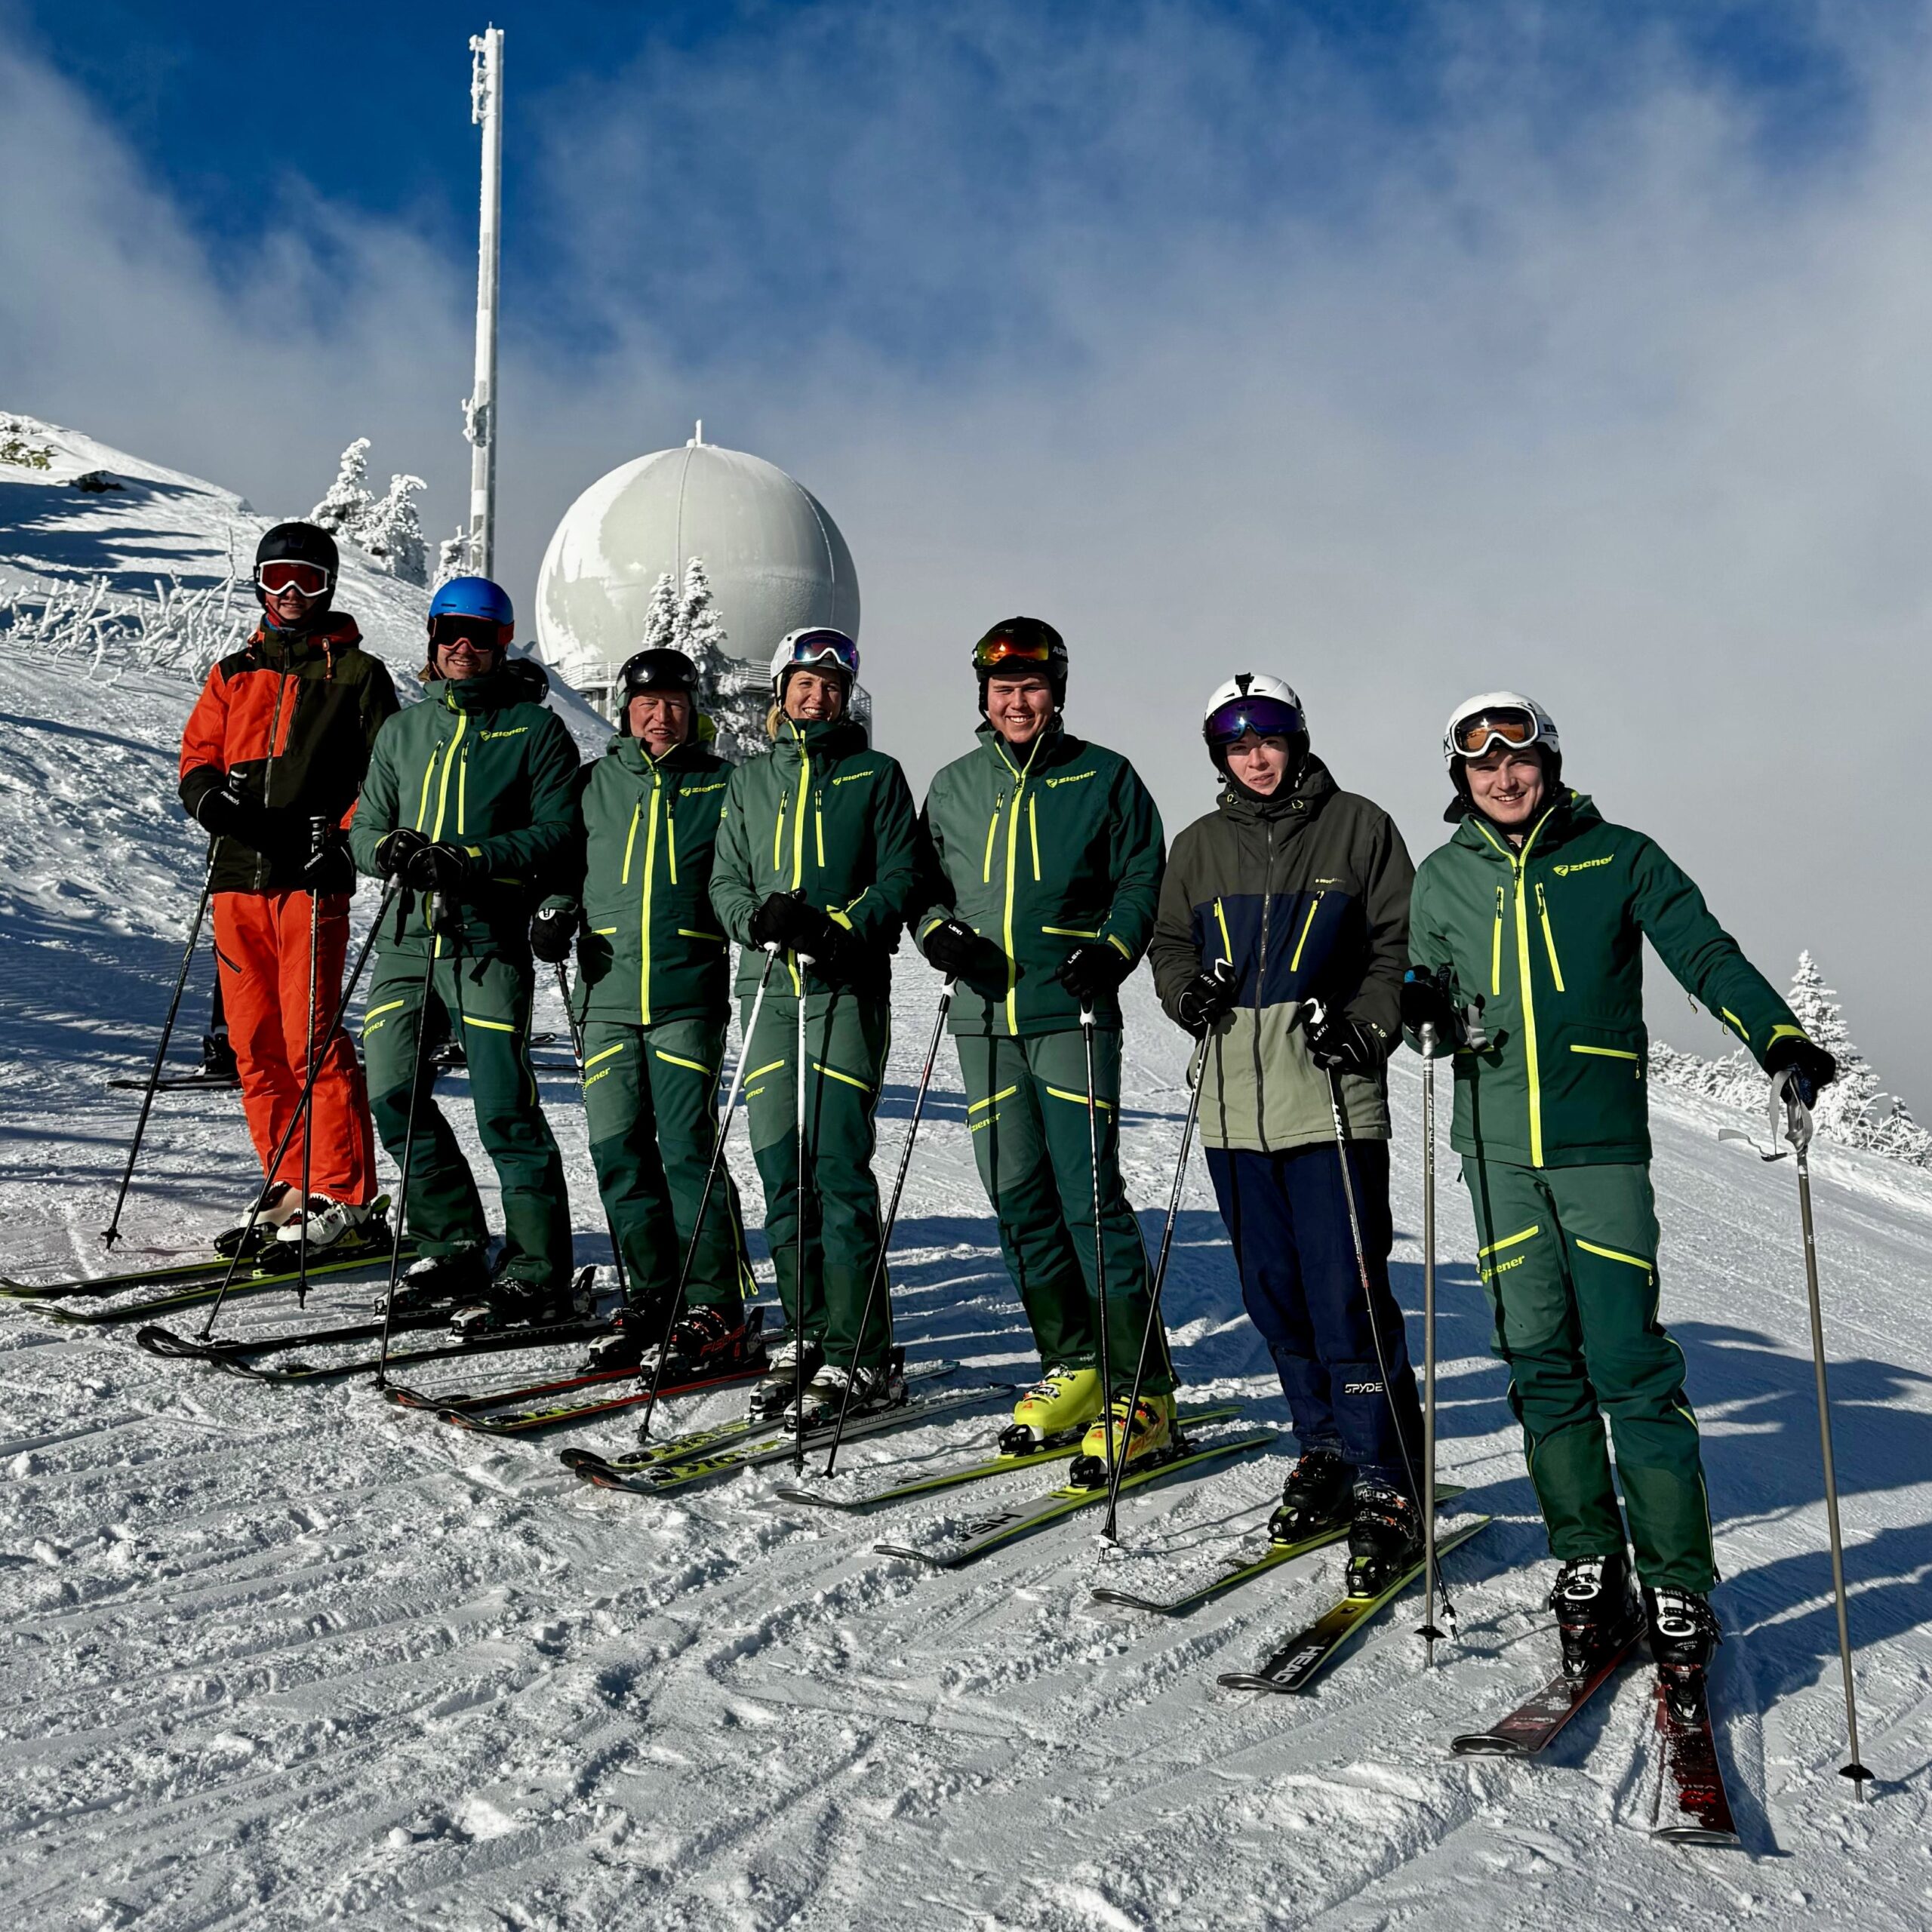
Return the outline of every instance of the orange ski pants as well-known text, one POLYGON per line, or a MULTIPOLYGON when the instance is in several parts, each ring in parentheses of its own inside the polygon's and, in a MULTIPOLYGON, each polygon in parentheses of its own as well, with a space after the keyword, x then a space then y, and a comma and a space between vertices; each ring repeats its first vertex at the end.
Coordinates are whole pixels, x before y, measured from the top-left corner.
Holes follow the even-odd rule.
MULTIPOLYGON (((312 1014, 309 1010, 311 896, 304 891, 266 893, 217 892, 213 898, 214 937, 224 1007, 251 1136, 264 1171, 291 1122, 307 1074, 309 1043, 331 1021, 340 998, 349 937, 349 894, 326 894, 321 899, 312 1014)), ((374 1134, 364 1077, 348 1032, 339 1026, 322 1046, 309 1119, 313 1136, 309 1185, 312 1191, 359 1207, 374 1200, 376 1176, 374 1134)), ((305 1132, 297 1130, 271 1180, 302 1184, 305 1132)))

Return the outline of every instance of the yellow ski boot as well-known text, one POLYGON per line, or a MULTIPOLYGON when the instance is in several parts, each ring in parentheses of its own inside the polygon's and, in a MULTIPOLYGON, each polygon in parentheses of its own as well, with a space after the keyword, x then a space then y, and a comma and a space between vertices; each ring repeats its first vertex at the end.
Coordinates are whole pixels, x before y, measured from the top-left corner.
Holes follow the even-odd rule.
POLYGON ((1055 1442, 1074 1438, 1100 1414, 1103 1403, 1101 1378, 1097 1368, 1047 1367, 1040 1381, 1024 1392, 1014 1409, 1011 1424, 1001 1433, 998 1444, 1003 1454, 1022 1454, 1055 1442))
MULTIPOLYGON (((1143 1395, 1135 1405, 1131 1426, 1128 1424, 1128 1400, 1124 1395, 1115 1399, 1111 1420, 1114 1458, 1125 1463, 1128 1472, 1167 1460, 1177 1447, 1178 1432, 1175 1426, 1176 1399, 1173 1395, 1143 1395)), ((1069 1475, 1072 1483, 1097 1487, 1108 1481, 1108 1424, 1097 1418, 1088 1429, 1069 1475)))

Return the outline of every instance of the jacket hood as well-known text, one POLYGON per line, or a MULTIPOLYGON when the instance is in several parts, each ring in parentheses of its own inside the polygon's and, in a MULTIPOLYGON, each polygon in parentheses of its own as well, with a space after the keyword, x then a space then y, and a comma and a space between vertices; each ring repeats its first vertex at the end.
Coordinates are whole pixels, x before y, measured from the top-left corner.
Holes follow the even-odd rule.
MULTIPOLYGON (((1539 854, 1586 829, 1602 823, 1601 816, 1589 796, 1571 790, 1547 810, 1535 826, 1535 849, 1539 854)), ((1499 844, 1507 848, 1507 836, 1473 808, 1466 808, 1450 843, 1464 845, 1489 857, 1500 858, 1499 844)))
POLYGON ((508 709, 518 705, 540 703, 527 680, 500 667, 488 672, 462 681, 432 680, 425 698, 432 703, 439 703, 449 709, 475 715, 508 709))
POLYGON ((354 618, 346 613, 331 611, 323 614, 312 626, 291 628, 278 626, 266 614, 249 641, 267 662, 287 662, 316 652, 327 656, 361 645, 361 635, 354 618))
POLYGON ((849 718, 810 721, 801 724, 780 713, 771 720, 769 727, 776 749, 781 751, 802 746, 808 752, 830 756, 850 755, 869 749, 869 741, 865 726, 849 718))
POLYGON ((1217 797, 1215 808, 1222 816, 1233 823, 1257 825, 1297 816, 1310 816, 1340 789, 1324 762, 1312 753, 1306 755, 1294 783, 1263 798, 1228 779, 1217 797))
POLYGON ((1078 755, 1085 748, 1083 742, 1069 731, 1057 713, 1032 742, 1025 757, 1007 741, 990 722, 983 722, 976 731, 976 736, 984 753, 1005 771, 1016 771, 1025 775, 1047 769, 1078 755))
POLYGON ((711 771, 722 768, 724 761, 706 746, 689 739, 672 749, 660 758, 652 759, 639 740, 626 734, 617 734, 608 740, 605 755, 616 758, 626 769, 642 777, 654 769, 666 773, 711 771))

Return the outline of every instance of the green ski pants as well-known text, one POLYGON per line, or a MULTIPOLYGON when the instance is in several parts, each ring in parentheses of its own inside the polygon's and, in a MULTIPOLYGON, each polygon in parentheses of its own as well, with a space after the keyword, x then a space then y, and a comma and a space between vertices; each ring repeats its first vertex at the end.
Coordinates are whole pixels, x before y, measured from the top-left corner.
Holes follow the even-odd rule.
MULTIPOLYGON (((603 1202, 623 1253, 629 1306, 661 1322, 667 1313, 693 1235, 717 1133, 715 1094, 726 1029, 723 1020, 679 1020, 647 1026, 592 1018, 585 1024, 583 1097, 590 1149, 603 1202)), ((736 1189, 728 1168, 721 1163, 712 1190, 685 1291, 688 1305, 716 1306, 735 1320, 751 1287, 736 1189)))
POLYGON ((1469 1158, 1463 1171, 1474 1204, 1481 1273, 1494 1315, 1494 1352, 1510 1369, 1510 1405, 1524 1428, 1528 1468, 1555 1555, 1564 1561, 1617 1552, 1625 1546, 1604 1424, 1609 1417, 1637 1571, 1645 1583, 1708 1592, 1717 1578, 1697 1426, 1685 1395, 1684 1355, 1658 1320, 1657 1221, 1647 1165, 1608 1164, 1537 1170, 1469 1158))
MULTIPOLYGON (((1017 1038, 959 1035, 957 1038, 978 1171, 998 1221, 1004 1258, 1045 1367, 1099 1367, 1093 1161, 1083 1034, 1077 1029, 1017 1038)), ((1118 1031, 1096 1031, 1094 1059, 1111 1373, 1117 1398, 1124 1400, 1131 1386, 1149 1315, 1149 1281, 1145 1248, 1119 1173, 1117 1112, 1122 1044, 1118 1031)), ((1163 1331, 1155 1337, 1143 1389, 1148 1393, 1171 1393, 1176 1383, 1163 1331)))
POLYGON ((433 1048, 454 1032, 462 1043, 479 1137, 497 1174, 506 1226, 501 1271, 507 1278, 562 1290, 571 1278, 571 1222, 560 1152, 543 1112, 527 1051, 534 980, 531 964, 493 955, 438 957, 430 971, 429 1011, 423 1011, 426 958, 417 952, 379 952, 365 1012, 363 1040, 372 1115, 386 1149, 401 1168, 420 1029, 428 1029, 420 1062, 423 1084, 407 1188, 408 1232, 426 1256, 446 1255, 488 1240, 485 1212, 470 1168, 434 1097, 433 1048))
MULTIPOLYGON (((827 1365, 874 1368, 884 1363, 891 1337, 889 1284, 882 1281, 865 1336, 857 1334, 867 1292, 881 1253, 881 1211, 872 1167, 875 1115, 891 1038, 888 998, 841 990, 808 995, 806 1003, 806 1183, 802 1309, 798 1278, 800 1216, 795 1072, 798 1056, 798 1001, 768 992, 755 1038, 746 1038, 746 1097, 752 1147, 765 1198, 765 1223, 781 1302, 795 1332, 822 1344, 827 1365)), ((743 1022, 749 1026, 752 1001, 746 1000, 743 1022)))

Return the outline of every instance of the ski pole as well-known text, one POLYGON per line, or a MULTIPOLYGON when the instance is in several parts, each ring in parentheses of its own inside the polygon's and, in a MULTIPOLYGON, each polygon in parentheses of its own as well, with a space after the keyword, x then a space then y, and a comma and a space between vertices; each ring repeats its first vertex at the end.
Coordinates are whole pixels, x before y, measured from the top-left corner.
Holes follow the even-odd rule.
MULTIPOLYGON (((882 1227, 878 1257, 869 1284, 858 1331, 858 1345, 862 1347, 878 1291, 886 1276, 888 1252, 943 1030, 954 995, 955 981, 949 977, 944 984, 895 1180, 882 1227)), ((823 1475, 829 1478, 833 1474, 851 1402, 853 1383, 848 1379, 823 1475)))
POLYGON ((211 843, 202 888, 141 1103, 112 1217, 100 1238, 109 1250, 119 1238, 118 1225, 141 1146, 183 993, 211 898, 215 866, 224 841, 218 835, 211 843))
MULTIPOLYGON (((798 1323, 793 1336, 795 1379, 793 1470, 795 1475, 803 1472, 804 1319, 807 1252, 807 970, 814 962, 812 956, 795 949, 793 954, 798 987, 796 1128, 798 1149, 796 1226, 795 1256, 795 1303, 798 1323)), ((856 1355, 848 1369, 848 1379, 857 1372, 856 1355)))
MULTIPOLYGON (((1098 1106, 1094 1069, 1095 1014, 1091 1005, 1084 1005, 1081 1017, 1084 1054, 1093 1202, 1095 1275, 1098 1304, 1097 1336, 1103 1388, 1106 1469, 1110 1494, 1114 1487, 1116 1460, 1112 1429, 1113 1407, 1099 1153, 1098 1106)), ((1131 1438, 1133 1417, 1130 1411, 1126 1423, 1127 1435, 1131 1438)))
MULTIPOLYGON (((325 1038, 331 1038, 343 1022, 371 952, 383 917, 401 888, 393 882, 386 890, 366 938, 335 1010, 325 1038)), ((250 1253, 253 1234, 263 1207, 258 1195, 199 1338, 205 1341, 211 1339, 214 1325, 243 1260, 250 1253)), ((318 1067, 312 1060, 296 1107, 266 1170, 271 1175, 277 1170, 292 1142, 294 1134, 311 1106, 318 1067)))
POLYGON ((742 1088, 755 1033, 778 951, 775 944, 767 944, 765 960, 743 1035, 739 1056, 728 1089, 691 1233, 660 1338, 648 1401, 645 1404, 639 1431, 640 1444, 648 1440, 669 1354, 670 1336, 680 1314, 694 1263, 708 1205, 724 1156, 731 1120, 742 1088))
MULTIPOLYGON (((569 981, 565 961, 555 961, 556 975, 581 1090, 585 1076, 585 1032, 571 1011, 569 981)), ((614 1266, 621 1300, 628 1303, 628 1276, 614 1221, 605 1203, 605 1217, 613 1255, 614 1266)), ((592 1164, 595 1168, 594 1149, 592 1164)))
MULTIPOLYGON (((1160 1315, 1162 1290, 1184 1186, 1188 1158, 1197 1121, 1211 1032, 1204 1033, 1189 1075, 1190 1094, 1169 1204, 1150 1288, 1149 1304, 1127 1411, 1131 1430, 1155 1334, 1164 1329, 1160 1315)), ((1124 1457, 1114 1465, 1110 1475, 1108 1509, 1103 1535, 1109 1543, 1117 1541, 1116 1516, 1118 1493, 1126 1463, 1124 1457)))
POLYGON ((1423 1227, 1424 1311, 1424 1450, 1425 1619, 1418 1632, 1425 1638, 1426 1667, 1433 1668, 1435 1643, 1444 1635, 1435 1623, 1435 1602, 1438 1584, 1435 1515, 1436 1457, 1435 1204, 1435 1128, 1436 1032, 1433 1025, 1424 1025, 1420 1033, 1423 1060, 1423 1227))
MULTIPOLYGON (((305 1080, 316 1059, 315 1008, 318 990, 321 894, 318 884, 312 886, 308 896, 310 924, 304 1066, 305 1080)), ((298 1309, 306 1306, 309 1247, 309 1217, 312 1174, 312 1105, 303 1127, 300 1226, 299 1229, 297 1288, 298 1309)), ((312 860, 319 858, 328 820, 315 816, 310 820, 312 860)))
POLYGON ((1792 1075, 1787 1071, 1778 1089, 1786 1107, 1786 1137, 1795 1149, 1839 1652, 1850 1757, 1839 1774, 1852 1780, 1857 1802, 1865 1802, 1864 1784, 1873 1776, 1860 1760, 1838 1489, 1834 1457, 1808 1163, 1808 1148, 1814 1130, 1811 1114, 1796 1092, 1792 1075))
POLYGON ((417 1017, 417 1036, 412 1058, 412 1075, 399 1180, 396 1195, 388 1286, 384 1301, 375 1386, 379 1391, 386 1386, 386 1363, 398 1291, 417 1120, 423 1088, 424 1047, 429 1027, 429 1004, 433 993, 433 975, 438 952, 438 928, 441 922, 441 907, 436 894, 431 891, 423 895, 426 952, 417 1017))

